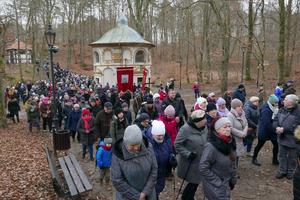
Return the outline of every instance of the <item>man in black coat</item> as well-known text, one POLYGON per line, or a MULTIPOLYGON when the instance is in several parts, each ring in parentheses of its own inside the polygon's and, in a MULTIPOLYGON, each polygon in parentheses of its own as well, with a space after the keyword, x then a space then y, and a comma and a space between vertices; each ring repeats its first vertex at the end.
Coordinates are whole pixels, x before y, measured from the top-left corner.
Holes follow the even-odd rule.
POLYGON ((126 100, 126 96, 124 95, 122 95, 116 102, 114 106, 114 110, 115 109, 118 107, 122 109, 122 105, 126 100))
POLYGON ((183 119, 183 117, 184 109, 180 100, 175 97, 175 91, 176 90, 170 89, 168 93, 168 97, 167 98, 163 100, 162 105, 162 110, 163 112, 168 105, 172 105, 175 109, 175 119, 178 126, 181 124, 181 119, 183 119))
POLYGON ((96 117, 98 113, 98 112, 102 110, 102 107, 101 106, 97 104, 95 99, 92 99, 90 104, 91 106, 91 112, 95 118, 96 118, 96 117))
MULTIPOLYGON (((184 111, 183 110, 183 115, 185 119, 186 123, 188 120, 188 116, 187 109, 186 109, 184 100, 182 99, 180 94, 177 92, 175 97, 179 100, 180 100, 181 103, 184 111)), ((180 127, 184 125, 183 116, 180 120, 180 125, 179 125, 180 127)))
POLYGON ((174 79, 172 78, 170 79, 169 90, 173 89, 174 91, 174 79))
POLYGON ((111 101, 112 105, 115 105, 116 102, 118 97, 118 91, 116 88, 112 90, 111 101))

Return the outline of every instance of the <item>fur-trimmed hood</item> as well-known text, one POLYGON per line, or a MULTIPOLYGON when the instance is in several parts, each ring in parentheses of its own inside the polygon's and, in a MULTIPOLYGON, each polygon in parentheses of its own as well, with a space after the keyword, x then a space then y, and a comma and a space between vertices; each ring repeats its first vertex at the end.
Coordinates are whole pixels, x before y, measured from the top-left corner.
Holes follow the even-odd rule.
POLYGON ((216 133, 217 132, 211 133, 210 131, 210 143, 216 148, 223 154, 227 156, 228 155, 230 154, 232 148, 235 152, 236 148, 236 143, 234 137, 233 138, 231 134, 230 137, 230 141, 228 142, 225 141, 219 137, 216 133))

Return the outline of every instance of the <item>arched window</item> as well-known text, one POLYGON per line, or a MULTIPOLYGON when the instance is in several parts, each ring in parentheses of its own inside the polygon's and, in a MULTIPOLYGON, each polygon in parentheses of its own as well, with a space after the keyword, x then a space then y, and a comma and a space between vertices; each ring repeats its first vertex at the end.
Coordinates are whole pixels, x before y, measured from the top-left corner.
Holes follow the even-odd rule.
POLYGON ((94 51, 94 63, 99 63, 100 61, 99 55, 98 52, 94 51))
POLYGON ((143 50, 139 50, 136 54, 135 58, 135 62, 138 63, 144 63, 145 61, 145 52, 143 50))

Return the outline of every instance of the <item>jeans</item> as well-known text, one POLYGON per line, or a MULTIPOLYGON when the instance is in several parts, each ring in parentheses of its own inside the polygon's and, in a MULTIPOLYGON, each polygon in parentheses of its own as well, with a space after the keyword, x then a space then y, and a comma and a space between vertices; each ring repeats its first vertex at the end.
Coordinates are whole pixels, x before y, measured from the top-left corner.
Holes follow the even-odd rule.
POLYGON ((297 159, 297 148, 292 148, 285 146, 279 144, 279 163, 280 173, 285 174, 287 173, 292 174, 296 167, 297 159))
POLYGON ((243 142, 244 146, 247 146, 247 153, 251 152, 252 145, 253 141, 253 139, 247 138, 247 142, 245 142, 247 143, 243 142))
POLYGON ((35 125, 38 129, 40 127, 39 122, 35 122, 35 123, 29 123, 29 128, 31 129, 33 125, 34 124, 35 124, 35 125))
MULTIPOLYGON (((89 149, 89 153, 90 157, 93 157, 93 145, 88 145, 89 149)), ((82 143, 83 154, 86 154, 86 151, 87 145, 83 145, 82 143)))
POLYGON ((199 98, 200 96, 198 91, 196 94, 195 92, 195 99, 199 98))
MULTIPOLYGON (((258 154, 260 150, 264 145, 266 141, 267 140, 262 140, 258 139, 258 143, 256 147, 255 148, 254 152, 253 159, 256 159, 258 154)), ((273 162, 277 161, 278 151, 278 145, 277 140, 271 140, 271 141, 273 145, 273 162)))
POLYGON ((182 200, 193 200, 198 187, 198 184, 190 183, 189 182, 183 191, 182 196, 182 200))

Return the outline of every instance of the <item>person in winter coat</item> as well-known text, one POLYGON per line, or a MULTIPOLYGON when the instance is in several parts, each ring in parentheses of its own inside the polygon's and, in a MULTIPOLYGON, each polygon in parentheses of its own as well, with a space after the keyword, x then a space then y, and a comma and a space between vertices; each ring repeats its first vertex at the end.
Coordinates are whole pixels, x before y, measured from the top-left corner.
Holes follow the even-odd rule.
POLYGON ((99 181, 100 185, 103 185, 103 180, 104 178, 106 183, 105 186, 108 191, 112 190, 111 189, 111 187, 109 183, 110 181, 110 169, 111 165, 112 149, 112 145, 113 143, 112 138, 108 137, 107 137, 103 140, 105 141, 101 141, 100 146, 97 152, 96 158, 97 162, 97 167, 99 167, 100 177, 99 181))
POLYGON ((96 118, 97 114, 102 110, 102 108, 99 104, 98 106, 95 99, 92 99, 90 103, 91 107, 91 111, 94 117, 96 118))
POLYGON ((193 89, 195 94, 195 99, 199 98, 200 96, 199 91, 200 93, 200 87, 198 83, 199 82, 195 82, 194 87, 193 85, 193 89))
POLYGON ((297 96, 293 94, 285 96, 284 103, 284 107, 280 109, 273 122, 273 127, 275 128, 278 135, 279 155, 279 172, 276 176, 277 179, 282 179, 285 175, 287 179, 293 179, 293 173, 295 169, 297 160, 297 152, 298 144, 295 143, 296 139, 294 135, 294 131, 300 123, 300 108, 298 108, 298 102, 299 100, 297 96))
POLYGON ((126 128, 123 138, 119 139, 113 146, 112 163, 112 181, 114 186, 116 190, 116 200, 130 200, 134 199, 145 200, 157 200, 155 188, 157 182, 158 168, 153 149, 148 140, 147 137, 143 137, 139 127, 135 125, 131 125, 126 128))
POLYGON ((278 153, 278 149, 277 136, 276 131, 272 124, 274 119, 278 112, 278 104, 279 100, 273 93, 269 98, 267 102, 262 106, 260 114, 260 121, 258 131, 258 141, 257 145, 254 150, 254 154, 252 159, 252 163, 255 165, 260 166, 262 165, 257 161, 257 157, 260 150, 264 145, 267 140, 271 141, 273 145, 273 165, 279 165, 279 163, 277 159, 278 153))
MULTIPOLYGON (((177 92, 175 96, 181 103, 183 108, 183 115, 186 121, 188 121, 188 116, 187 109, 186 109, 184 100, 182 99, 180 94, 177 92)), ((184 125, 184 121, 183 116, 180 120, 179 128, 184 125)))
POLYGON ((217 116, 218 116, 217 108, 215 104, 216 103, 210 102, 207 104, 206 111, 206 125, 208 129, 210 126, 211 121, 217 116))
POLYGON ((77 125, 77 129, 80 133, 80 135, 82 146, 83 153, 82 155, 82 159, 84 159, 86 154, 86 149, 88 145, 89 148, 90 161, 94 161, 93 154, 93 145, 95 142, 96 141, 94 132, 95 130, 95 125, 94 127, 95 122, 95 118, 89 114, 91 113, 86 109, 83 112, 82 116, 79 120, 77 125))
POLYGON ((147 137, 149 141, 152 145, 156 159, 158 167, 158 170, 157 183, 155 187, 157 198, 158 200, 158 195, 162 192, 165 186, 165 181, 166 167, 169 163, 174 170, 176 168, 178 164, 175 156, 173 153, 173 149, 171 143, 171 139, 169 135, 166 132, 165 126, 163 122, 155 120, 152 124, 152 127, 149 127, 145 132, 144 130, 143 135, 147 137))
MULTIPOLYGON (((247 135, 248 127, 247 120, 245 114, 245 113, 242 108, 243 104, 241 100, 237 99, 233 99, 231 103, 231 109, 227 116, 231 123, 231 133, 236 141, 236 145, 237 149, 236 148, 237 157, 235 163, 236 161, 236 167, 238 167, 238 165, 239 157, 243 156, 244 152, 244 147, 243 140, 247 135)), ((239 175, 236 176, 239 178, 239 175)))
POLYGON ((110 128, 111 123, 113 115, 114 115, 114 111, 112 110, 113 106, 111 102, 106 102, 104 105, 104 109, 99 112, 96 117, 95 124, 95 130, 96 140, 97 138, 98 142, 103 141, 105 137, 109 134, 110 128))
POLYGON ((205 112, 201 110, 195 110, 192 114, 187 124, 181 127, 177 136, 175 142, 174 146, 179 155, 178 158, 178 167, 177 174, 179 178, 183 179, 188 168, 190 164, 190 167, 186 177, 187 185, 183 191, 182 196, 182 200, 194 199, 195 192, 197 191, 198 186, 201 182, 201 177, 199 171, 199 167, 200 161, 202 154, 204 145, 206 144, 207 138, 207 127, 205 126, 206 120, 205 116, 205 112))
POLYGON ((85 109, 88 104, 87 103, 87 102, 83 96, 80 98, 80 102, 78 103, 80 107, 80 108, 82 111, 84 107, 85 109))
POLYGON ((284 91, 284 93, 279 96, 283 99, 288 95, 291 94, 295 94, 296 92, 295 85, 294 87, 294 82, 291 80, 286 82, 287 86, 287 87, 284 91))
POLYGON ((48 97, 44 97, 43 101, 40 105, 41 116, 43 120, 43 132, 46 132, 46 127, 48 123, 49 131, 50 133, 52 129, 52 123, 53 111, 53 107, 51 103, 51 101, 48 97))
POLYGON ((70 130, 71 135, 74 143, 75 141, 76 131, 77 133, 77 138, 78 144, 80 141, 80 134, 78 130, 77 132, 77 125, 80 118, 82 114, 82 112, 79 108, 79 106, 80 105, 76 104, 74 105, 74 109, 70 112, 67 124, 67 126, 70 130))
POLYGON ((278 83, 275 89, 275 92, 274 93, 279 100, 279 108, 283 107, 281 106, 282 104, 282 100, 284 99, 281 98, 281 94, 283 94, 283 90, 282 83, 278 83))
POLYGON ((140 128, 141 132, 142 132, 151 126, 149 124, 150 120, 149 115, 147 113, 143 113, 138 117, 140 118, 135 119, 134 124, 138 126, 140 128))
POLYGON ((39 134, 40 132, 40 127, 39 122, 40 112, 38 107, 36 101, 32 100, 31 103, 31 104, 27 109, 27 120, 29 124, 29 133, 32 134, 32 127, 33 123, 37 128, 39 134))
MULTIPOLYGON (((297 165, 296 169, 294 173, 293 184, 293 190, 294 200, 299 200, 300 198, 300 147, 298 144, 297 153, 297 161, 298 161, 296 165, 297 165)), ((299 144, 300 142, 300 126, 298 126, 295 130, 294 135, 297 140, 296 143, 299 144)))
POLYGON ((147 100, 147 104, 143 107, 142 106, 141 113, 147 113, 150 119, 150 123, 151 122, 155 120, 158 119, 158 113, 156 108, 153 104, 153 100, 152 98, 148 98, 147 100))
POLYGON ((233 94, 232 99, 239 99, 243 104, 244 106, 245 102, 245 98, 246 94, 245 92, 245 88, 243 84, 240 84, 236 89, 233 94))
POLYGON ((139 111, 141 107, 142 100, 139 93, 137 93, 136 96, 133 101, 133 109, 135 114, 135 118, 136 118, 139 111))
POLYGON ((159 92, 160 97, 160 101, 162 101, 168 97, 168 95, 163 87, 161 87, 161 90, 159 92))
POLYGON ((153 96, 154 102, 153 103, 157 110, 159 116, 162 111, 161 104, 162 106, 162 101, 160 99, 160 95, 157 93, 156 92, 153 96))
POLYGON ((131 112, 128 107, 128 105, 125 101, 122 105, 122 111, 128 122, 128 125, 131 125, 132 123, 132 116, 131 112))
POLYGON ((31 100, 35 100, 30 98, 32 97, 28 97, 27 101, 25 103, 25 110, 27 113, 27 109, 31 104, 31 100))
MULTIPOLYGON (((172 144, 172 146, 174 154, 175 154, 175 151, 174 146, 175 140, 178 134, 177 129, 176 121, 174 116, 175 114, 175 110, 173 106, 171 105, 169 105, 160 115, 158 121, 162 121, 164 123, 167 134, 170 136, 172 144)), ((172 166, 169 164, 167 164, 166 169, 166 176, 165 174, 166 180, 172 181, 172 166)))
POLYGON ((110 135, 113 141, 113 144, 119 139, 123 137, 124 135, 125 130, 128 126, 128 122, 122 111, 122 109, 118 107, 114 110, 114 114, 112 118, 111 126, 110 127, 110 131, 109 135, 110 135))
POLYGON ((215 200, 219 199, 226 200, 230 200, 230 190, 233 190, 236 183, 237 183, 236 168, 235 161, 237 156, 236 151, 236 145, 235 140, 230 131, 230 120, 226 117, 219 117, 214 118, 211 124, 210 128, 209 141, 204 147, 199 167, 200 174, 202 179, 202 189, 205 197, 210 200, 215 200))
POLYGON ((222 97, 226 102, 226 108, 229 110, 231 110, 231 103, 233 95, 234 94, 230 91, 226 91, 222 97))
POLYGON ((217 111, 219 115, 220 116, 225 117, 229 111, 226 107, 226 101, 222 98, 220 97, 217 102, 218 108, 217 107, 217 111))
POLYGON ((70 112, 71 112, 73 108, 72 104, 73 103, 69 100, 65 106, 62 111, 62 117, 64 120, 65 127, 64 130, 68 129, 67 128, 67 124, 70 112))
POLYGON ((205 98, 201 97, 200 96, 197 100, 197 101, 194 106, 194 110, 196 111, 197 110, 201 110, 206 111, 207 101, 205 98))
POLYGON ((246 139, 246 141, 244 141, 244 146, 247 146, 247 156, 252 157, 251 150, 253 142, 253 141, 256 137, 256 135, 259 123, 259 116, 260 114, 258 106, 259 106, 259 98, 253 95, 247 103, 244 109, 245 114, 248 124, 248 129, 246 139))
POLYGON ((8 110, 10 114, 10 117, 12 120, 14 124, 15 122, 14 116, 16 116, 18 124, 20 122, 19 119, 19 111, 21 111, 21 109, 17 100, 14 96, 11 96, 10 101, 8 103, 8 110))
POLYGON ((114 109, 118 108, 116 107, 122 108, 122 105, 125 101, 126 103, 126 95, 122 95, 116 102, 114 105, 114 109))
POLYGON ((207 98, 207 101, 208 103, 211 102, 215 104, 216 104, 215 95, 212 91, 211 94, 210 92, 207 98))

